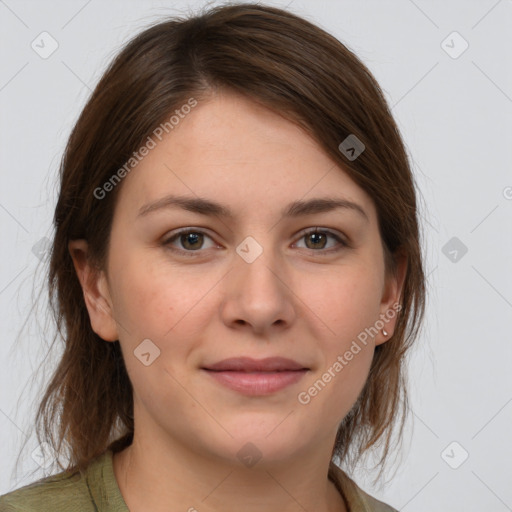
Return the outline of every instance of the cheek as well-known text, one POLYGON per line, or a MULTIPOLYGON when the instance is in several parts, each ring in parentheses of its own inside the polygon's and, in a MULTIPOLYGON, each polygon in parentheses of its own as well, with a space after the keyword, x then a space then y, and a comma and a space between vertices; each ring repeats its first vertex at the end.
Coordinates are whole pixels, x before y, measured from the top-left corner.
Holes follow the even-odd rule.
POLYGON ((332 336, 328 336, 334 348, 343 349, 343 343, 356 337, 367 328, 373 325, 379 317, 380 295, 380 289, 377 285, 380 281, 380 277, 368 267, 355 267, 335 269, 328 278, 317 279, 316 283, 312 281, 302 290, 304 295, 308 289, 305 302, 312 311, 317 315, 318 319, 328 327, 332 336))
POLYGON ((150 332, 154 336, 163 334, 162 330, 166 324, 171 329, 173 318, 179 315, 180 311, 185 308, 185 304, 193 294, 184 288, 179 272, 170 273, 162 264, 144 256, 144 254, 137 251, 130 253, 128 248, 123 256, 117 258, 117 263, 114 267, 112 282, 115 293, 114 304, 116 313, 130 325, 130 332, 138 331, 138 334, 149 336, 150 332))
POLYGON ((380 293, 378 288, 379 276, 367 266, 359 268, 355 267, 346 267, 333 274, 333 279, 321 279, 321 286, 317 284, 309 295, 308 305, 318 318, 318 322, 328 326, 327 335, 316 337, 316 347, 321 353, 321 365, 307 383, 307 388, 302 388, 306 395, 303 401, 311 400, 319 410, 319 414, 324 414, 335 423, 349 411, 366 382, 373 357, 374 347, 370 329, 379 318, 380 293))
POLYGON ((121 343, 128 349, 133 350, 142 340, 149 338, 163 351, 167 352, 171 346, 176 361, 181 360, 199 341, 208 324, 212 319, 213 312, 211 303, 216 283, 221 279, 222 275, 207 269, 203 272, 187 272, 171 264, 163 258, 145 257, 125 257, 123 263, 117 267, 122 270, 114 275, 113 284, 116 291, 115 309, 117 319, 126 329, 120 329, 121 343))
POLYGON ((331 369, 330 373, 334 373, 335 377, 332 378, 332 386, 331 395, 327 401, 326 406, 331 405, 335 415, 335 420, 339 422, 352 408, 361 392, 368 378, 370 368, 373 357, 373 348, 369 346, 361 346, 361 352, 354 354, 351 360, 347 361, 345 356, 341 358, 340 366, 331 369))
POLYGON ((336 428, 355 403, 367 380, 374 353, 373 344, 369 343, 365 344, 349 338, 340 340, 326 348, 324 354, 325 358, 324 363, 310 378, 301 389, 297 397, 299 404, 315 417, 323 419, 329 428, 336 428))

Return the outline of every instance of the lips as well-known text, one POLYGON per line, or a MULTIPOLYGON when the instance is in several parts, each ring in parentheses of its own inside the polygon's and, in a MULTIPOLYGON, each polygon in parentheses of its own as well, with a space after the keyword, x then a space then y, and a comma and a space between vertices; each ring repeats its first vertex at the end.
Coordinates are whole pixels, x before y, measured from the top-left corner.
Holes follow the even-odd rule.
POLYGON ((216 382, 238 393, 250 396, 262 396, 275 393, 298 382, 310 369, 293 360, 280 357, 274 357, 257 360, 245 357, 227 359, 202 368, 216 382))
POLYGON ((271 357, 258 360, 246 357, 241 357, 237 358, 230 358, 205 367, 204 369, 214 371, 254 372, 273 372, 288 371, 307 370, 307 368, 295 361, 290 359, 279 357, 271 357))

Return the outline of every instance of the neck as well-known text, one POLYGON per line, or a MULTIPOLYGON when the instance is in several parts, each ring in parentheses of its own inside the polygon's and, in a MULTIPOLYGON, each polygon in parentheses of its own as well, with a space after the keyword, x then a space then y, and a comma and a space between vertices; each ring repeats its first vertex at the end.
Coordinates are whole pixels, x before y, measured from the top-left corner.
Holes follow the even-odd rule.
POLYGON ((141 438, 135 435, 132 445, 114 455, 114 473, 124 499, 131 512, 181 510, 191 512, 225 512, 243 510, 249 512, 303 512, 310 509, 319 512, 346 512, 344 501, 334 485, 327 477, 329 460, 318 456, 318 450, 312 450, 316 454, 309 457, 302 456, 300 460, 266 463, 260 461, 251 467, 246 467, 231 460, 208 458, 186 450, 183 446, 170 444, 164 449, 149 441, 150 437, 141 438))

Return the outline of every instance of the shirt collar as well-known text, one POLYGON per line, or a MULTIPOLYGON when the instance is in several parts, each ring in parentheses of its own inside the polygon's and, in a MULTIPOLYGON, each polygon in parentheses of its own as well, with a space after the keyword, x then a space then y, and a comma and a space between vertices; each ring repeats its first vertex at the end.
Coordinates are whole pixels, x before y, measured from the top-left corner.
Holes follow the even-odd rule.
MULTIPOLYGON (((89 490, 98 510, 105 512, 130 512, 123 498, 116 480, 113 467, 113 451, 107 450, 106 452, 91 463, 87 471, 87 482, 89 490)), ((328 477, 333 482, 345 501, 348 512, 374 512, 375 510, 369 503, 370 496, 360 489, 357 485, 345 472, 331 461, 329 466, 328 477)))

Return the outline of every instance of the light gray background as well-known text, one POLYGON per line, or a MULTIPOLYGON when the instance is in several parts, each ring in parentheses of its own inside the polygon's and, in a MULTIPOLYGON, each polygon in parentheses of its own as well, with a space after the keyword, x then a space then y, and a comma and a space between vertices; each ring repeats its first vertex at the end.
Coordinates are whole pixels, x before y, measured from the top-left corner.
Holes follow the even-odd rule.
MULTIPOLYGON (((410 383, 413 413, 408 427, 402 459, 391 482, 375 488, 364 470, 356 473, 356 481, 369 492, 403 511, 512 511, 511 373, 512 277, 512 64, 512 4, 511 0, 451 1, 404 0, 384 1, 341 1, 293 0, 289 8, 333 33, 362 59, 381 84, 407 144, 422 197, 421 211, 429 292, 426 326, 411 358, 410 383), (470 46, 455 59, 464 42, 453 35, 441 44, 455 30, 470 46), (454 236, 468 249, 465 255, 450 241, 454 236)), ((23 476, 38 466, 30 454, 37 446, 30 432, 35 397, 42 381, 31 377, 45 356, 50 335, 43 332, 47 312, 39 311, 40 326, 32 320, 16 341, 44 275, 44 236, 51 238, 51 220, 56 197, 55 182, 59 161, 72 125, 108 62, 130 36, 165 14, 184 13, 205 3, 201 1, 0 1, 1 64, 0 69, 0 229, 1 234, 0 305, 1 342, 0 347, 0 429, 1 436, 0 495, 33 479, 23 476), (41 58, 30 46, 43 30, 49 32, 60 46, 48 59, 41 58), (14 475, 13 469, 20 446, 26 441, 20 473, 14 475), (43 260, 32 249, 38 242, 43 260)), ((288 0, 268 2, 278 6, 290 4, 288 0)))

